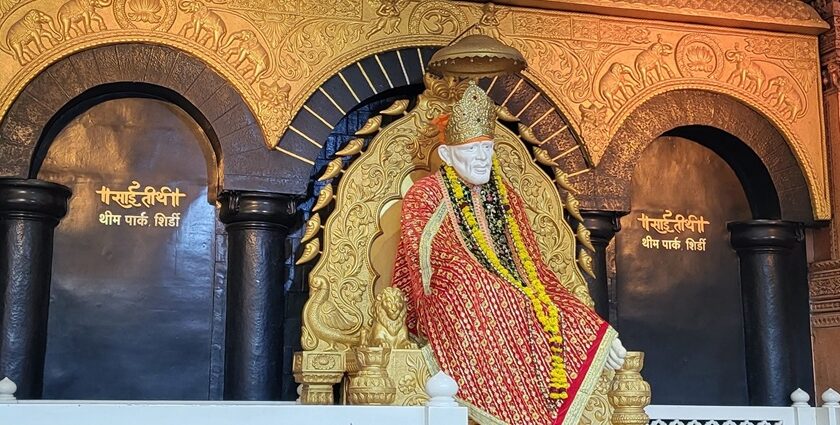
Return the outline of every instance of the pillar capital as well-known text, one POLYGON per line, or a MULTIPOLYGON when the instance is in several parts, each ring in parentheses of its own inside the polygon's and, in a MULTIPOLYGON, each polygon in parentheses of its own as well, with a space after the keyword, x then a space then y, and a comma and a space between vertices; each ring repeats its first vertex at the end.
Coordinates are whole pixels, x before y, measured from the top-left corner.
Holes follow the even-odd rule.
POLYGON ((619 218, 627 214, 625 212, 594 210, 581 210, 581 215, 584 220, 583 224, 590 232, 593 243, 601 243, 608 244, 609 242, 621 228, 619 218))
POLYGON ((738 251, 763 250, 791 250, 797 242, 801 242, 803 238, 802 223, 779 220, 749 220, 728 223, 728 228, 731 233, 731 245, 738 251))
POLYGON ((615 235, 620 229, 620 217, 627 214, 623 212, 599 210, 580 210, 584 226, 590 233, 590 239, 595 250, 593 257, 593 268, 596 277, 585 276, 590 294, 595 304, 595 310, 605 321, 610 319, 610 310, 609 284, 607 276, 607 247, 615 235))
POLYGON ((297 198, 289 195, 264 192, 253 192, 225 191, 219 196, 220 208, 219 219, 228 226, 235 225, 246 225, 250 223, 258 223, 262 225, 274 225, 289 228, 297 213, 297 198))
POLYGON ((72 193, 70 189, 63 185, 35 179, 31 179, 0 177, 0 217, 7 218, 14 218, 33 219, 49 221, 56 225, 61 218, 67 213, 67 202, 72 193))

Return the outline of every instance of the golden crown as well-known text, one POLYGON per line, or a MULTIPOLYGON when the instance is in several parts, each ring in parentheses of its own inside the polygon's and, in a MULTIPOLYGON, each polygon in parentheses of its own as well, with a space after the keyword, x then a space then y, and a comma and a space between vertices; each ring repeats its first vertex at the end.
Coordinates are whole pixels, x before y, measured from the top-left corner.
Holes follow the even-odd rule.
POLYGON ((472 142, 481 137, 494 138, 497 107, 491 98, 478 86, 474 82, 470 82, 461 99, 452 106, 452 110, 445 129, 445 144, 450 145, 458 145, 472 142))

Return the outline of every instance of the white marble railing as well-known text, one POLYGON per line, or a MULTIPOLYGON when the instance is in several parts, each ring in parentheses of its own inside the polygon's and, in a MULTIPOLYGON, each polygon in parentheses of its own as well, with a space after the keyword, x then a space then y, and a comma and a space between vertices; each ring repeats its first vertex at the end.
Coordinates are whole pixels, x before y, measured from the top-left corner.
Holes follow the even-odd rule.
POLYGON ((347 425, 353 424, 386 425, 467 425, 467 413, 465 408, 341 406, 305 406, 291 403, 195 402, 156 402, 124 401, 102 402, 80 401, 20 401, 16 403, 0 403, 0 424, 7 425, 170 425, 198 424, 207 425, 231 425, 324 424, 347 425))
MULTIPOLYGON (((335 406, 305 406, 290 402, 175 401, 71 401, 15 400, 13 383, 4 379, 0 384, 0 425, 41 425, 45 424, 66 425, 182 425, 186 423, 200 423, 204 425, 229 425, 246 423, 250 425, 275 425, 279 423, 349 425, 353 424, 382 425, 467 425, 467 408, 453 406, 455 390, 427 388, 434 398, 427 406, 409 407, 335 406)), ((833 390, 828 390, 822 396, 821 407, 809 407, 807 394, 797 391, 792 395, 793 405, 789 407, 748 407, 651 405, 644 410, 650 417, 649 425, 840 425, 840 394, 833 390)))
POLYGON ((7 379, 0 382, 0 425, 180 425, 188 424, 217 425, 276 425, 280 423, 296 424, 375 425, 467 425, 467 409, 456 404, 454 398, 457 388, 433 388, 428 384, 426 390, 433 397, 426 406, 411 407, 373 406, 306 406, 291 402, 180 401, 127 401, 15 400, 14 395, 16 387, 7 379))
POLYGON ((791 395, 792 405, 788 407, 755 407, 725 406, 686 406, 654 405, 648 406, 645 410, 650 418, 649 425, 840 425, 840 394, 830 388, 822 396, 822 405, 818 407, 812 407, 808 404, 809 398, 808 394, 801 390, 797 390, 791 395))

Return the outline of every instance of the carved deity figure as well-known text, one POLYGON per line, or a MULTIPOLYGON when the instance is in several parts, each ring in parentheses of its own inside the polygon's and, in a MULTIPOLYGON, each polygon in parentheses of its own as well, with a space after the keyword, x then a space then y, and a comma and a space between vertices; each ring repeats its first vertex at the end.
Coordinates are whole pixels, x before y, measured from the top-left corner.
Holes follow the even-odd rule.
POLYGON ((576 425, 604 367, 619 369, 626 353, 613 329, 569 291, 543 260, 521 198, 506 181, 495 155, 494 138, 497 106, 477 85, 469 84, 461 100, 452 105, 450 113, 435 120, 444 137, 438 152, 444 164, 440 171, 416 182, 403 198, 401 233, 392 284, 408 295, 407 322, 410 331, 428 341, 430 363, 458 381, 460 401, 470 409, 470 417, 480 424, 546 425, 551 424, 576 425))

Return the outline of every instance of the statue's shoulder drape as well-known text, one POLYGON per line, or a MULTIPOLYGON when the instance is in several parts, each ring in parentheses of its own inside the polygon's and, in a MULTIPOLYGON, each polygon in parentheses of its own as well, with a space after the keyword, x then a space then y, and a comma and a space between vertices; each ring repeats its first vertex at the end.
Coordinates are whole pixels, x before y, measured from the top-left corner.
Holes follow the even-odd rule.
POLYGON ((524 293, 481 264, 466 246, 440 175, 436 173, 418 181, 410 188, 403 201, 401 233, 394 273, 394 285, 405 292, 409 301, 408 324, 411 331, 427 339, 434 355, 434 368, 438 367, 457 379, 460 399, 470 407, 472 418, 480 423, 538 424, 576 424, 600 374, 615 332, 592 311, 566 290, 557 277, 540 259, 539 249, 521 200, 509 187, 511 209, 520 226, 523 238, 553 301, 561 310, 564 358, 571 385, 568 398, 560 402, 549 398, 549 379, 551 368, 549 340, 533 311, 532 303, 524 293))

